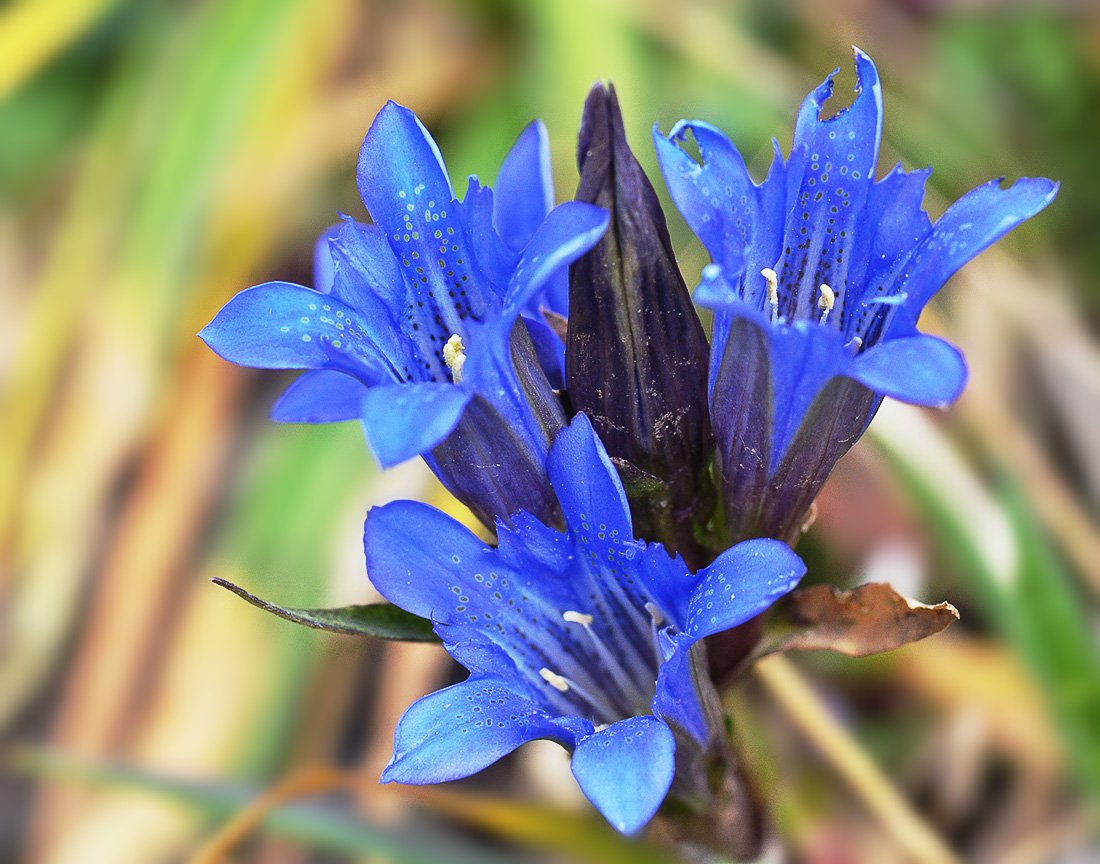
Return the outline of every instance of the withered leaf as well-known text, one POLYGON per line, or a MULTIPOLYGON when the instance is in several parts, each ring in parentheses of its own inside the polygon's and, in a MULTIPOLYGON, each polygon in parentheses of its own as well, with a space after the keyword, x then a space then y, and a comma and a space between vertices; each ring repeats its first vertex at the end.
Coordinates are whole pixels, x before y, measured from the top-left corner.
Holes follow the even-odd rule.
POLYGON ((940 632, 960 617, 956 608, 947 602, 927 605, 905 597, 885 583, 868 583, 844 592, 828 585, 814 586, 793 592, 773 607, 764 624, 764 634, 754 653, 754 658, 773 653, 800 650, 830 650, 856 657, 892 650, 940 632))

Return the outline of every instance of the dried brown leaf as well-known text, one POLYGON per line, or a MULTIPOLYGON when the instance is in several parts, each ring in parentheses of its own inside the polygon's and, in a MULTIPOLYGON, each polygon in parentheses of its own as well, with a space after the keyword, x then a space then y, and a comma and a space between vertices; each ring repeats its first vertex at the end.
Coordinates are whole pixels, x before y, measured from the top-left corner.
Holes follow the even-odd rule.
POLYGON ((814 586, 794 592, 774 607, 765 625, 765 633, 755 652, 756 658, 772 653, 800 650, 830 650, 856 657, 892 650, 940 632, 960 617, 958 611, 949 602, 927 605, 899 595, 889 584, 869 583, 846 592, 827 585, 814 586))

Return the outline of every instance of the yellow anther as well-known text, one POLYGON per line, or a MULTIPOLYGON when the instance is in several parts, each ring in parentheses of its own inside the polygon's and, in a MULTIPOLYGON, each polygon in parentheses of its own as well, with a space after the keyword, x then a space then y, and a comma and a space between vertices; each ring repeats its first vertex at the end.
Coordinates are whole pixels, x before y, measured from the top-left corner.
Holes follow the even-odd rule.
POLYGON ((592 615, 570 610, 563 613, 562 617, 566 622, 578 624, 587 627, 592 624, 594 619, 592 615))
POLYGON ((452 377, 455 384, 460 384, 463 376, 463 368, 466 361, 465 348, 459 335, 454 333, 443 346, 443 356, 445 363, 452 373, 452 377))
POLYGON ((760 271, 767 284, 767 291, 768 301, 772 310, 771 317, 773 322, 777 321, 778 315, 779 298, 778 293, 778 277, 776 271, 771 268, 765 268, 760 271))
POLYGON ((539 670, 540 677, 558 691, 564 693, 569 690, 569 685, 567 681, 564 677, 553 672, 547 668, 544 667, 539 670))
POLYGON ((819 297, 817 306, 821 311, 820 323, 825 324, 829 313, 834 307, 835 303, 835 293, 827 283, 822 283, 819 287, 819 297))
POLYGON ((648 602, 644 604, 644 608, 648 613, 654 626, 659 627, 664 623, 665 617, 659 608, 653 602, 648 602))

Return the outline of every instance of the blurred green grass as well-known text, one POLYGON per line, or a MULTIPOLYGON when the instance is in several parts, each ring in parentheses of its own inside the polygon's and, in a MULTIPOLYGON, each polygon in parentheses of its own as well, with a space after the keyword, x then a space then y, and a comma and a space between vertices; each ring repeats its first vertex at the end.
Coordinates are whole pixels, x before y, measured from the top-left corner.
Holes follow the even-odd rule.
MULTIPOLYGON (((1004 590, 972 547, 972 514, 949 507, 952 479, 929 473, 919 438, 892 460, 865 444, 853 455, 898 478, 930 547, 957 581, 934 580, 934 589, 968 604, 967 633, 1006 649, 1034 678, 1071 758, 1067 778, 1042 803, 1044 818, 1100 797, 1095 627, 1100 480, 1085 442, 1098 440, 1097 350, 1100 196, 1092 159, 1100 142, 1100 12, 1009 5, 968 12, 927 4, 744 4, 695 0, 672 7, 652 0, 325 2, 242 0, 182 4, 160 2, 12 3, 0 15, 0 121, 0 295, 7 304, 0 382, 0 698, 0 720, 10 737, 87 759, 134 761, 149 771, 266 783, 310 757, 376 768, 400 706, 392 688, 426 688, 447 676, 447 667, 373 646, 351 648, 258 615, 202 578, 222 573, 289 606, 356 600, 357 522, 370 499, 405 492, 375 473, 355 427, 285 429, 263 419, 282 377, 242 373, 209 356, 192 335, 232 292, 269 277, 308 280, 314 236, 340 209, 362 217, 352 178, 359 140, 385 97, 409 103, 436 133, 454 176, 492 176, 515 134, 535 115, 549 125, 559 201, 575 188, 575 129, 585 91, 598 78, 616 82, 634 147, 653 179, 659 178, 648 135, 688 115, 729 130, 757 171, 767 164, 773 134, 786 148, 799 98, 836 64, 848 85, 851 42, 873 54, 883 75, 886 121, 883 159, 936 167, 930 187, 933 210, 993 175, 1046 175, 1064 183, 1056 206, 1009 238, 977 286, 957 280, 946 292, 979 291, 965 308, 943 303, 935 325, 970 352, 977 392, 927 434, 953 442, 1004 517, 1020 558, 1015 590, 1004 590), (1073 341, 1077 377, 1042 377, 1044 354, 1073 341), (984 303, 999 330, 993 337, 969 322, 984 303), (981 414, 998 404, 1013 437, 981 414)), ((212 824, 154 806, 143 830, 127 833, 135 811, 111 796, 13 776, 0 784, 0 858, 147 861, 183 855, 212 824)), ((800 777, 786 786, 779 770, 774 791, 797 847, 837 813, 822 803, 798 810, 800 777)), ((894 728, 870 710, 859 719, 863 734, 907 753, 927 743, 928 729, 894 728)), ((669 220, 689 284, 706 260, 671 207, 669 220)), ((818 531, 824 561, 858 561, 874 544, 838 552, 838 538, 818 531)), ((562 781, 516 765, 534 788, 562 781)), ((252 861, 279 854, 277 840, 251 849, 252 861)), ((858 487, 869 496, 888 481, 879 476, 858 487)), ((974 844, 976 829, 952 839, 974 844)))

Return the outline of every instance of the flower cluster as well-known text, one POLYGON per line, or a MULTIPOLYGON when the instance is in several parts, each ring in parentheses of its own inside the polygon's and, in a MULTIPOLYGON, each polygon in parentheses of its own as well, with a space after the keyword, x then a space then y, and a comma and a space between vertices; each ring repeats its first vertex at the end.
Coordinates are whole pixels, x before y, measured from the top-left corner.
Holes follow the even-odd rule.
POLYGON ((857 50, 858 93, 850 107, 823 119, 832 76, 808 96, 799 113, 790 154, 777 153, 765 181, 755 182, 731 141, 705 122, 682 122, 653 140, 672 200, 713 258, 693 296, 715 314, 709 342, 676 261, 657 194, 628 146, 615 92, 597 85, 585 104, 578 145, 580 181, 575 200, 553 207, 546 132, 537 122, 523 130, 490 191, 471 176, 465 198, 457 199, 436 144, 412 112, 391 102, 378 114, 363 144, 357 178, 371 224, 347 219, 319 242, 314 288, 270 282, 237 294, 199 335, 224 358, 250 366, 305 369, 272 412, 279 421, 319 422, 358 419, 383 466, 420 456, 495 538, 489 545, 454 519, 418 502, 396 502, 370 512, 363 537, 368 574, 381 593, 400 609, 429 620, 448 653, 471 673, 466 681, 422 698, 401 719, 385 781, 432 783, 467 777, 536 737, 557 741, 572 752, 572 771, 585 794, 617 830, 632 834, 650 821, 668 794, 699 812, 711 807, 736 770, 708 661, 708 640, 748 622, 796 586, 806 569, 790 547, 834 464, 862 433, 885 395, 921 405, 947 405, 963 388, 967 368, 957 348, 916 330, 921 309, 957 268, 1054 199, 1056 184, 1039 178, 978 186, 933 223, 920 207, 928 171, 875 173, 881 129, 881 93, 874 64, 857 50))

